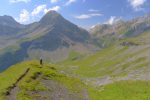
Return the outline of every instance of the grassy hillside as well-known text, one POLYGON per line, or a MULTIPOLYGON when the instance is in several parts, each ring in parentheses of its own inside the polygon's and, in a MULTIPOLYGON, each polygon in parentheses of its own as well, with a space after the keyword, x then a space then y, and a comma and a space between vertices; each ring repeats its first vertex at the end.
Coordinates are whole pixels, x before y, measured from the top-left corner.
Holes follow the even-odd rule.
POLYGON ((11 67, 6 71, 5 71, 2 73, 0 73, 0 100, 3 100, 4 99, 4 95, 6 94, 8 87, 12 86, 13 84, 14 83, 15 83, 19 76, 23 73, 24 73, 24 72, 29 66, 26 64, 22 64, 21 66, 17 65, 11 67), (18 66, 20 67, 15 67, 18 66))
POLYGON ((87 86, 83 83, 79 80, 79 79, 67 76, 58 72, 57 71, 54 66, 55 65, 50 64, 46 64, 42 66, 39 65, 37 61, 32 61, 30 62, 24 62, 13 66, 4 72, 0 74, 0 100, 16 100, 11 98, 17 98, 20 100, 33 100, 38 98, 46 100, 49 100, 49 98, 54 99, 68 100, 70 100, 66 98, 69 98, 73 100, 79 99, 77 100, 83 100, 86 96, 87 95, 88 97, 87 86), (30 69, 28 73, 13 87, 14 84, 18 79, 28 68, 30 69))
POLYGON ((0 74, 0 100, 113 100, 117 98, 121 100, 127 100, 125 99, 131 100, 135 99, 136 100, 146 100, 150 98, 150 91, 149 86, 150 88, 150 82, 138 81, 122 81, 107 85, 106 86, 94 87, 90 85, 85 85, 85 83, 79 79, 74 77, 69 76, 61 73, 57 71, 58 66, 57 65, 49 64, 44 64, 43 66, 39 65, 37 61, 31 61, 29 62, 23 62, 19 64, 13 66, 4 72, 0 74), (25 73, 28 68, 29 70, 23 78, 13 87, 13 85, 23 73, 25 73))
POLYGON ((95 94, 91 92, 93 96, 93 99, 91 100, 149 100, 150 98, 150 82, 136 81, 120 81, 122 82, 117 82, 112 84, 106 85, 106 86, 102 88, 102 87, 100 88, 98 93, 96 96, 95 94))
POLYGON ((60 100, 112 100, 116 99, 123 100, 149 100, 150 98, 150 54, 150 32, 148 31, 136 37, 120 40, 117 43, 94 54, 90 54, 85 57, 80 54, 75 52, 71 52, 69 58, 63 62, 57 64, 45 63, 42 67, 38 61, 32 61, 24 62, 15 65, 11 67, 2 73, 0 73, 0 100, 60 100))
POLYGON ((144 33, 139 36, 132 38, 125 39, 121 40, 113 45, 100 51, 96 53, 83 58, 84 59, 79 59, 71 61, 69 60, 62 63, 60 64, 62 65, 59 69, 64 71, 69 74, 80 77, 81 78, 86 81, 90 81, 93 84, 100 85, 104 84, 111 83, 114 81, 125 80, 144 80, 148 81, 150 80, 149 76, 150 76, 150 51, 150 33, 149 31, 144 33))

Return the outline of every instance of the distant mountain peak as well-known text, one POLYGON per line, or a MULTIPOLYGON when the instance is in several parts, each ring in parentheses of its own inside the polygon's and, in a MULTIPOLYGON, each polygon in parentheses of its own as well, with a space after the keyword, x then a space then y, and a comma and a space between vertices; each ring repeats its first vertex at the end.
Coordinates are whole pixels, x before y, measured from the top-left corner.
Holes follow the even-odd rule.
POLYGON ((63 20, 64 19, 60 14, 55 11, 51 10, 52 11, 47 12, 42 18, 40 21, 40 23, 47 25, 54 24, 56 22, 58 22, 58 20, 63 20))
POLYGON ((9 22, 13 23, 17 23, 13 17, 6 15, 2 16, 0 16, 0 22, 1 24, 5 22, 5 23, 9 22))
POLYGON ((46 15, 61 15, 59 13, 53 10, 51 10, 47 12, 46 15))
POLYGON ((8 20, 15 21, 13 17, 6 15, 2 15, 4 16, 0 16, 0 18, 7 19, 8 20))
POLYGON ((12 17, 7 15, 2 15, 4 16, 0 16, 0 23, 1 27, 4 26, 15 28, 23 28, 25 26, 19 23, 12 17))

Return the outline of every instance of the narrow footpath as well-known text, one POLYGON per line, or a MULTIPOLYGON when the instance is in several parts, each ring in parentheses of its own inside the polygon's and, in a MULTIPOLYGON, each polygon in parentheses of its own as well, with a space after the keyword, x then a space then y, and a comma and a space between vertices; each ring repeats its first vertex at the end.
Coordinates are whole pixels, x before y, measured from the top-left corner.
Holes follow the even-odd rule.
POLYGON ((14 86, 9 87, 8 92, 5 94, 7 94, 6 98, 8 99, 6 100, 18 100, 17 97, 18 91, 19 93, 19 89, 18 85, 21 80, 27 75, 30 70, 30 68, 28 68, 17 80, 13 85, 14 86))

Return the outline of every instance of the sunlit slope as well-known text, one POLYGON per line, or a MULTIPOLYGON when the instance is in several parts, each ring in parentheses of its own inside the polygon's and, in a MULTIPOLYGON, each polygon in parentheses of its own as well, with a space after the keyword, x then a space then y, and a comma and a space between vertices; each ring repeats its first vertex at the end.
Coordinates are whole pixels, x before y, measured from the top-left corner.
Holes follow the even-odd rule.
POLYGON ((119 78, 119 80, 124 79, 124 80, 131 79, 150 80, 150 36, 150 32, 146 32, 141 35, 137 37, 121 40, 117 43, 113 45, 94 54, 87 57, 75 60, 69 61, 71 60, 65 61, 66 62, 62 63, 62 67, 60 69, 65 71, 71 74, 77 75, 80 77, 87 78, 91 77, 92 78, 111 77, 111 79, 113 79, 117 77, 117 81, 119 78))
POLYGON ((10 67, 8 70, 2 73, 0 73, 0 100, 3 100, 4 99, 4 95, 6 94, 8 87, 12 86, 13 84, 14 83, 15 83, 19 76, 23 73, 24 73, 24 71, 28 68, 26 67, 30 67, 26 64, 24 64, 18 67, 15 66, 19 66, 18 65, 10 67))
POLYGON ((136 81, 122 81, 120 82, 116 82, 112 84, 109 84, 103 87, 101 87, 97 90, 99 90, 97 93, 97 94, 92 93, 91 95, 93 95, 92 97, 94 98, 91 100, 149 100, 150 98, 150 82, 136 81))
POLYGON ((88 90, 86 85, 79 80, 79 79, 68 76, 65 75, 60 73, 55 69, 56 65, 50 64, 45 64, 42 66, 36 61, 32 61, 28 62, 24 62, 13 66, 4 72, 0 74, 0 100, 45 100, 50 100, 48 99, 57 100, 81 100, 85 100, 85 98, 89 98, 89 95, 88 90), (16 82, 21 75, 26 72, 27 68, 28 69, 30 70, 21 78, 17 84, 16 83, 16 82))
POLYGON ((113 100, 117 98, 121 100, 134 100, 132 99, 139 100, 148 100, 150 97, 150 82, 138 81, 122 81, 107 85, 101 86, 96 86, 98 87, 86 85, 80 79, 63 74, 57 71, 58 65, 50 64, 45 64, 42 66, 36 61, 31 61, 29 62, 24 62, 13 66, 4 72, 0 74, 0 100, 113 100), (13 87, 14 84, 22 74, 26 72, 27 68, 29 70, 22 79, 20 79, 18 83, 13 87))

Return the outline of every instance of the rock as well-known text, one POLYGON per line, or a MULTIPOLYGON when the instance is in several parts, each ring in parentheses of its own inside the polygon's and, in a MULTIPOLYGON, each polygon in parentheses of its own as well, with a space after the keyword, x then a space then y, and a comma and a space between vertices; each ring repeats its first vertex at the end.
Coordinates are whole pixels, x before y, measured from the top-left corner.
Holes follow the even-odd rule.
POLYGON ((126 46, 137 46, 140 45, 132 42, 131 42, 123 42, 119 45, 126 46))

